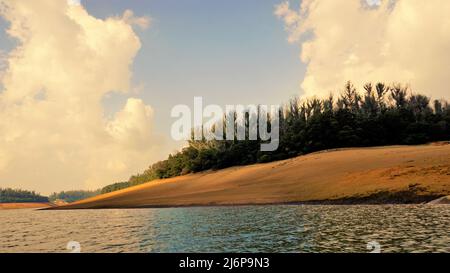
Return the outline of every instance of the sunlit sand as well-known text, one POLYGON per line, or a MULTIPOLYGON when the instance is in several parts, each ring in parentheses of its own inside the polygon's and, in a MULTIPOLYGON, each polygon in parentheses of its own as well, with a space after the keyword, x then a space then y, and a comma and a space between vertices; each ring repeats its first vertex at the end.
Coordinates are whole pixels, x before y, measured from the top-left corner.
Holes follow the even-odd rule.
POLYGON ((58 208, 71 209, 100 208, 132 208, 155 207, 189 206, 227 205, 277 204, 365 197, 382 192, 390 193, 415 191, 417 195, 444 196, 450 194, 450 145, 442 144, 429 144, 431 145, 348 149, 321 152, 283 161, 240 167, 236 167, 214 172, 208 172, 156 181, 89 199, 58 208))
POLYGON ((0 203, 0 210, 13 209, 31 209, 48 208, 52 206, 50 203, 0 203))

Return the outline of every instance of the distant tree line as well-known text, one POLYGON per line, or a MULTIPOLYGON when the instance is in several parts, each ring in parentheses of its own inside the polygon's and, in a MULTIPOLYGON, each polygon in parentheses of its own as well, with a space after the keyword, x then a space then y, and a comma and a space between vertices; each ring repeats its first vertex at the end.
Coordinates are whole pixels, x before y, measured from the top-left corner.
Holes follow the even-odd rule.
POLYGON ((0 188, 0 203, 24 203, 45 202, 49 202, 48 198, 37 193, 33 191, 29 191, 17 189, 5 188, 0 188))
POLYGON ((100 190, 92 191, 76 190, 78 191, 63 191, 58 193, 54 193, 49 196, 49 201, 53 202, 57 200, 62 200, 68 203, 70 203, 74 202, 88 198, 93 197, 101 193, 101 191, 100 190))
POLYGON ((282 160, 322 150, 347 147, 363 147, 393 145, 408 145, 423 144, 427 142, 449 140, 450 136, 450 106, 448 102, 443 100, 435 100, 431 102, 430 98, 423 95, 411 93, 407 87, 399 84, 388 85, 381 83, 365 85, 363 92, 358 92, 352 83, 348 82, 338 98, 331 95, 326 99, 313 98, 305 100, 294 98, 280 109, 280 142, 279 149, 273 152, 260 152, 260 141, 205 141, 189 141, 189 145, 181 151, 168 157, 168 159, 152 165, 142 173, 132 176, 129 181, 113 184, 102 189, 102 194, 159 179, 167 178, 209 170, 216 170, 229 167, 282 160))

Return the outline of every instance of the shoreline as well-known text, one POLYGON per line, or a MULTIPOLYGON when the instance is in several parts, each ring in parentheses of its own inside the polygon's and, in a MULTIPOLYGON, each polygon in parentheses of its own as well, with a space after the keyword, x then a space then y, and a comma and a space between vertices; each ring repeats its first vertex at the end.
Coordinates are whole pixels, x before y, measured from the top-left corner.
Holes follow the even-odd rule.
MULTIPOLYGON (((216 204, 212 203, 200 204, 170 205, 148 205, 132 207, 118 207, 110 206, 91 208, 95 210, 122 209, 159 209, 182 208, 197 208, 244 207, 273 206, 349 206, 373 206, 412 205, 441 205, 440 203, 434 204, 430 204, 430 202, 436 201, 447 196, 448 195, 416 195, 414 199, 408 200, 402 202, 397 199, 391 199, 383 201, 383 202, 370 196, 364 197, 350 197, 332 200, 321 200, 303 201, 287 202, 265 203, 255 203, 223 204, 216 204)), ((89 210, 89 208, 70 208, 62 206, 56 207, 41 208, 37 210, 89 210)), ((374 195, 379 196, 379 194, 375 194, 374 195)))
POLYGON ((31 202, 29 203, 0 203, 0 211, 3 210, 7 210, 26 209, 46 209, 54 207, 54 205, 50 203, 35 203, 31 202))
POLYGON ((435 205, 448 205, 446 204, 413 203, 373 203, 367 202, 369 203, 360 202, 362 203, 353 202, 355 203, 336 202, 333 200, 325 200, 323 201, 292 202, 286 203, 264 203, 256 204, 258 203, 226 204, 220 204, 176 205, 160 205, 162 206, 153 205, 137 207, 115 207, 81 208, 60 208, 56 207, 42 208, 37 208, 38 211, 65 211, 88 210, 128 210, 151 209, 162 209, 205 208, 228 208, 251 207, 285 206, 354 206, 398 206, 421 205, 435 205))

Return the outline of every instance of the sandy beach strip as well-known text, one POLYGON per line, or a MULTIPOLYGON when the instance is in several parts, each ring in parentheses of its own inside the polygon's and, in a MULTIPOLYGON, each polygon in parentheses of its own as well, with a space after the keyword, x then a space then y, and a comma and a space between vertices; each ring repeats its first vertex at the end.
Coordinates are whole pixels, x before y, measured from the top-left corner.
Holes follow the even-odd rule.
POLYGON ((22 209, 31 209, 48 208, 53 206, 49 203, 0 203, 0 210, 22 209))

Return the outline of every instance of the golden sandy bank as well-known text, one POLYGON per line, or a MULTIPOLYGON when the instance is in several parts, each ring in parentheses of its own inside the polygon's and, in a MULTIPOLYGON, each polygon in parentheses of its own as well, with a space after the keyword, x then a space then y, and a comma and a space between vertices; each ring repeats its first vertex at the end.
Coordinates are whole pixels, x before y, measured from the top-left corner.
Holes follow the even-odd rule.
POLYGON ((0 210, 15 209, 33 209, 48 208, 53 206, 49 203, 0 203, 0 210))
POLYGON ((310 201, 330 201, 346 200, 350 202, 369 202, 373 199, 383 203, 421 203, 450 194, 450 145, 442 144, 429 144, 431 145, 348 149, 322 152, 298 157, 293 159, 265 164, 259 164, 242 167, 236 167, 214 172, 208 172, 155 181, 109 194, 99 196, 68 205, 59 207, 56 209, 126 208, 225 205, 238 205, 296 203, 310 201))

